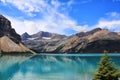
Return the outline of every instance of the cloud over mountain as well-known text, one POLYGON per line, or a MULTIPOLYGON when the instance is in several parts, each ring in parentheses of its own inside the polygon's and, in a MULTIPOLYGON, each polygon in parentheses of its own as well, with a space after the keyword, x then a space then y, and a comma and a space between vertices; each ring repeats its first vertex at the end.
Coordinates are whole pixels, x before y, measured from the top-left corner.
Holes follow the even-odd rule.
POLYGON ((79 26, 77 23, 77 22, 70 17, 68 15, 68 11, 66 10, 69 10, 71 5, 73 4, 73 1, 71 0, 65 3, 60 2, 57 0, 49 0, 51 1, 47 0, 0 0, 6 5, 10 5, 14 6, 19 10, 23 12, 28 15, 28 16, 33 17, 40 15, 42 17, 34 20, 27 20, 25 19, 21 20, 11 17, 8 16, 8 18, 13 22, 12 26, 13 25, 17 32, 21 34, 22 33, 26 31, 26 29, 28 33, 32 34, 41 30, 53 32, 65 34, 65 29, 73 29, 75 31, 83 31, 87 28, 83 27, 86 26, 87 25, 79 26))
POLYGON ((112 31, 120 31, 119 24, 120 26, 120 12, 118 8, 120 2, 119 0, 115 0, 105 1, 103 0, 99 2, 100 1, 90 0, 83 0, 79 1, 75 0, 65 0, 67 1, 61 0, 0 0, 0 7, 2 7, 0 11, 0 13, 3 13, 4 11, 4 15, 11 20, 13 26, 19 34, 21 34, 25 32, 27 32, 30 34, 37 33, 35 32, 42 31, 47 31, 62 34, 68 34, 66 35, 74 34, 78 32, 87 31, 97 27, 104 28, 108 29, 112 31), (113 5, 112 7, 110 6, 113 5))

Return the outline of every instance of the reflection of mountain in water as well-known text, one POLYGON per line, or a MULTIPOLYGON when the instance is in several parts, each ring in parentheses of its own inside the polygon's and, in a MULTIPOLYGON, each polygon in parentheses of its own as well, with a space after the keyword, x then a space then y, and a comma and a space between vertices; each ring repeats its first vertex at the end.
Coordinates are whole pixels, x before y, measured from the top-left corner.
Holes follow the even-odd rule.
POLYGON ((12 76, 15 75, 15 74, 20 69, 20 66, 22 62, 24 62, 25 60, 29 59, 30 56, 24 56, 24 55, 21 55, 21 56, 20 55, 4 55, 0 57, 0 80, 10 80, 10 79, 12 76), (9 78, 9 79, 8 79, 9 78))
MULTIPOLYGON (((0 75, 0 79, 3 80, 34 80, 58 80, 56 79, 63 80, 91 80, 97 66, 98 62, 100 58, 100 56, 82 56, 78 55, 74 56, 68 56, 60 55, 62 56, 52 55, 35 55, 29 59, 25 56, 2 56, 0 59, 0 71, 1 71, 0 75), (26 60, 27 59, 29 60, 26 60)), ((118 66, 119 66, 120 60, 119 56, 114 56, 113 58, 117 65, 118 66)))

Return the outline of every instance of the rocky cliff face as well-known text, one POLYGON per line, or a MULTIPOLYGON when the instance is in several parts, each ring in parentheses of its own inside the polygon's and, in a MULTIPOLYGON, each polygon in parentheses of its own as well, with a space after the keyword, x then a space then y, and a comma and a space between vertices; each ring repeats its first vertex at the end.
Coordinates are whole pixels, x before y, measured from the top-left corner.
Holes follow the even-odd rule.
POLYGON ((31 38, 31 36, 26 32, 22 34, 21 37, 23 41, 29 39, 27 38, 31 38))
POLYGON ((21 42, 21 39, 20 34, 19 36, 11 26, 11 22, 6 18, 4 16, 0 15, 0 37, 7 35, 5 36, 7 36, 15 42, 17 43, 21 42))
POLYGON ((105 30, 98 28, 95 29, 87 32, 81 32, 71 36, 67 37, 62 37, 58 39, 54 39, 52 38, 48 40, 46 39, 42 40, 44 39, 37 39, 37 41, 33 40, 28 40, 24 41, 24 42, 28 47, 37 52, 47 52, 51 53, 49 52, 60 53, 58 52, 63 53, 101 53, 105 50, 109 51, 110 53, 115 52, 120 52, 120 34, 118 33, 108 31, 110 30, 105 30))
POLYGON ((21 36, 18 34, 16 32, 11 26, 11 22, 6 18, 2 15, 0 15, 0 52, 6 53, 19 52, 32 52, 33 54, 33 52, 23 45, 21 41, 21 36))
POLYGON ((72 53, 76 52, 77 53, 101 53, 105 50, 106 50, 111 53, 114 52, 112 53, 116 52, 120 52, 119 47, 120 49, 120 37, 117 33, 108 31, 109 30, 104 30, 100 29, 102 30, 98 29, 100 30, 94 31, 95 30, 89 31, 90 34, 87 33, 89 32, 84 33, 89 35, 85 36, 87 35, 80 37, 82 36, 74 35, 69 38, 70 39, 60 44, 64 46, 60 49, 59 48, 59 52, 63 52, 72 53))

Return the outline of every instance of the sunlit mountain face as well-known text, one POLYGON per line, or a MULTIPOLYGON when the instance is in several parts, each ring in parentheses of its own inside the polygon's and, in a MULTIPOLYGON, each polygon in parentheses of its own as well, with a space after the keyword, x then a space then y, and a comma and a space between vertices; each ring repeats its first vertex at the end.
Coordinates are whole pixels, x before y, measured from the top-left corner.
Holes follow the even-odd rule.
POLYGON ((47 32, 41 31, 35 34, 31 35, 30 35, 27 33, 22 34, 22 42, 28 47, 32 50, 39 53, 65 53, 69 54, 76 53, 103 53, 106 49, 108 52, 109 53, 119 53, 120 51, 119 49, 120 45, 120 36, 119 32, 113 32, 106 29, 96 28, 95 29, 85 32, 80 32, 76 34, 69 36, 62 35, 54 33, 47 32))

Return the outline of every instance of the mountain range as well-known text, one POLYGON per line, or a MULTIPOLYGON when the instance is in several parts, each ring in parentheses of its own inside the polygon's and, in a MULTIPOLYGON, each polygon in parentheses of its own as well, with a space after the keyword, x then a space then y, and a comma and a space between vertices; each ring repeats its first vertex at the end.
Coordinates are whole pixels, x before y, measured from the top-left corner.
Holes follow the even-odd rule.
POLYGON ((96 28, 92 30, 87 32, 81 32, 70 36, 62 35, 54 33, 47 32, 41 31, 35 34, 31 35, 30 35, 27 33, 22 34, 22 40, 25 45, 34 51, 40 53, 101 53, 105 50, 106 50, 110 53, 119 53, 120 51, 120 32, 111 32, 111 31, 99 28, 96 28))
POLYGON ((22 53, 27 52, 34 53, 33 51, 37 52, 38 53, 101 53, 105 50, 106 50, 110 53, 120 53, 120 32, 112 32, 108 30, 99 28, 96 28, 90 31, 86 32, 80 32, 76 34, 69 36, 53 33, 49 32, 41 31, 35 34, 31 35, 30 36, 27 32, 20 36, 20 35, 16 33, 16 31, 12 28, 11 23, 9 20, 2 15, 0 15, 0 53, 22 53))
POLYGON ((34 52, 25 46, 22 42, 21 36, 20 35, 16 33, 15 29, 12 28, 11 23, 9 20, 2 15, 0 15, 0 53, 26 53, 27 52, 34 53, 34 52))

